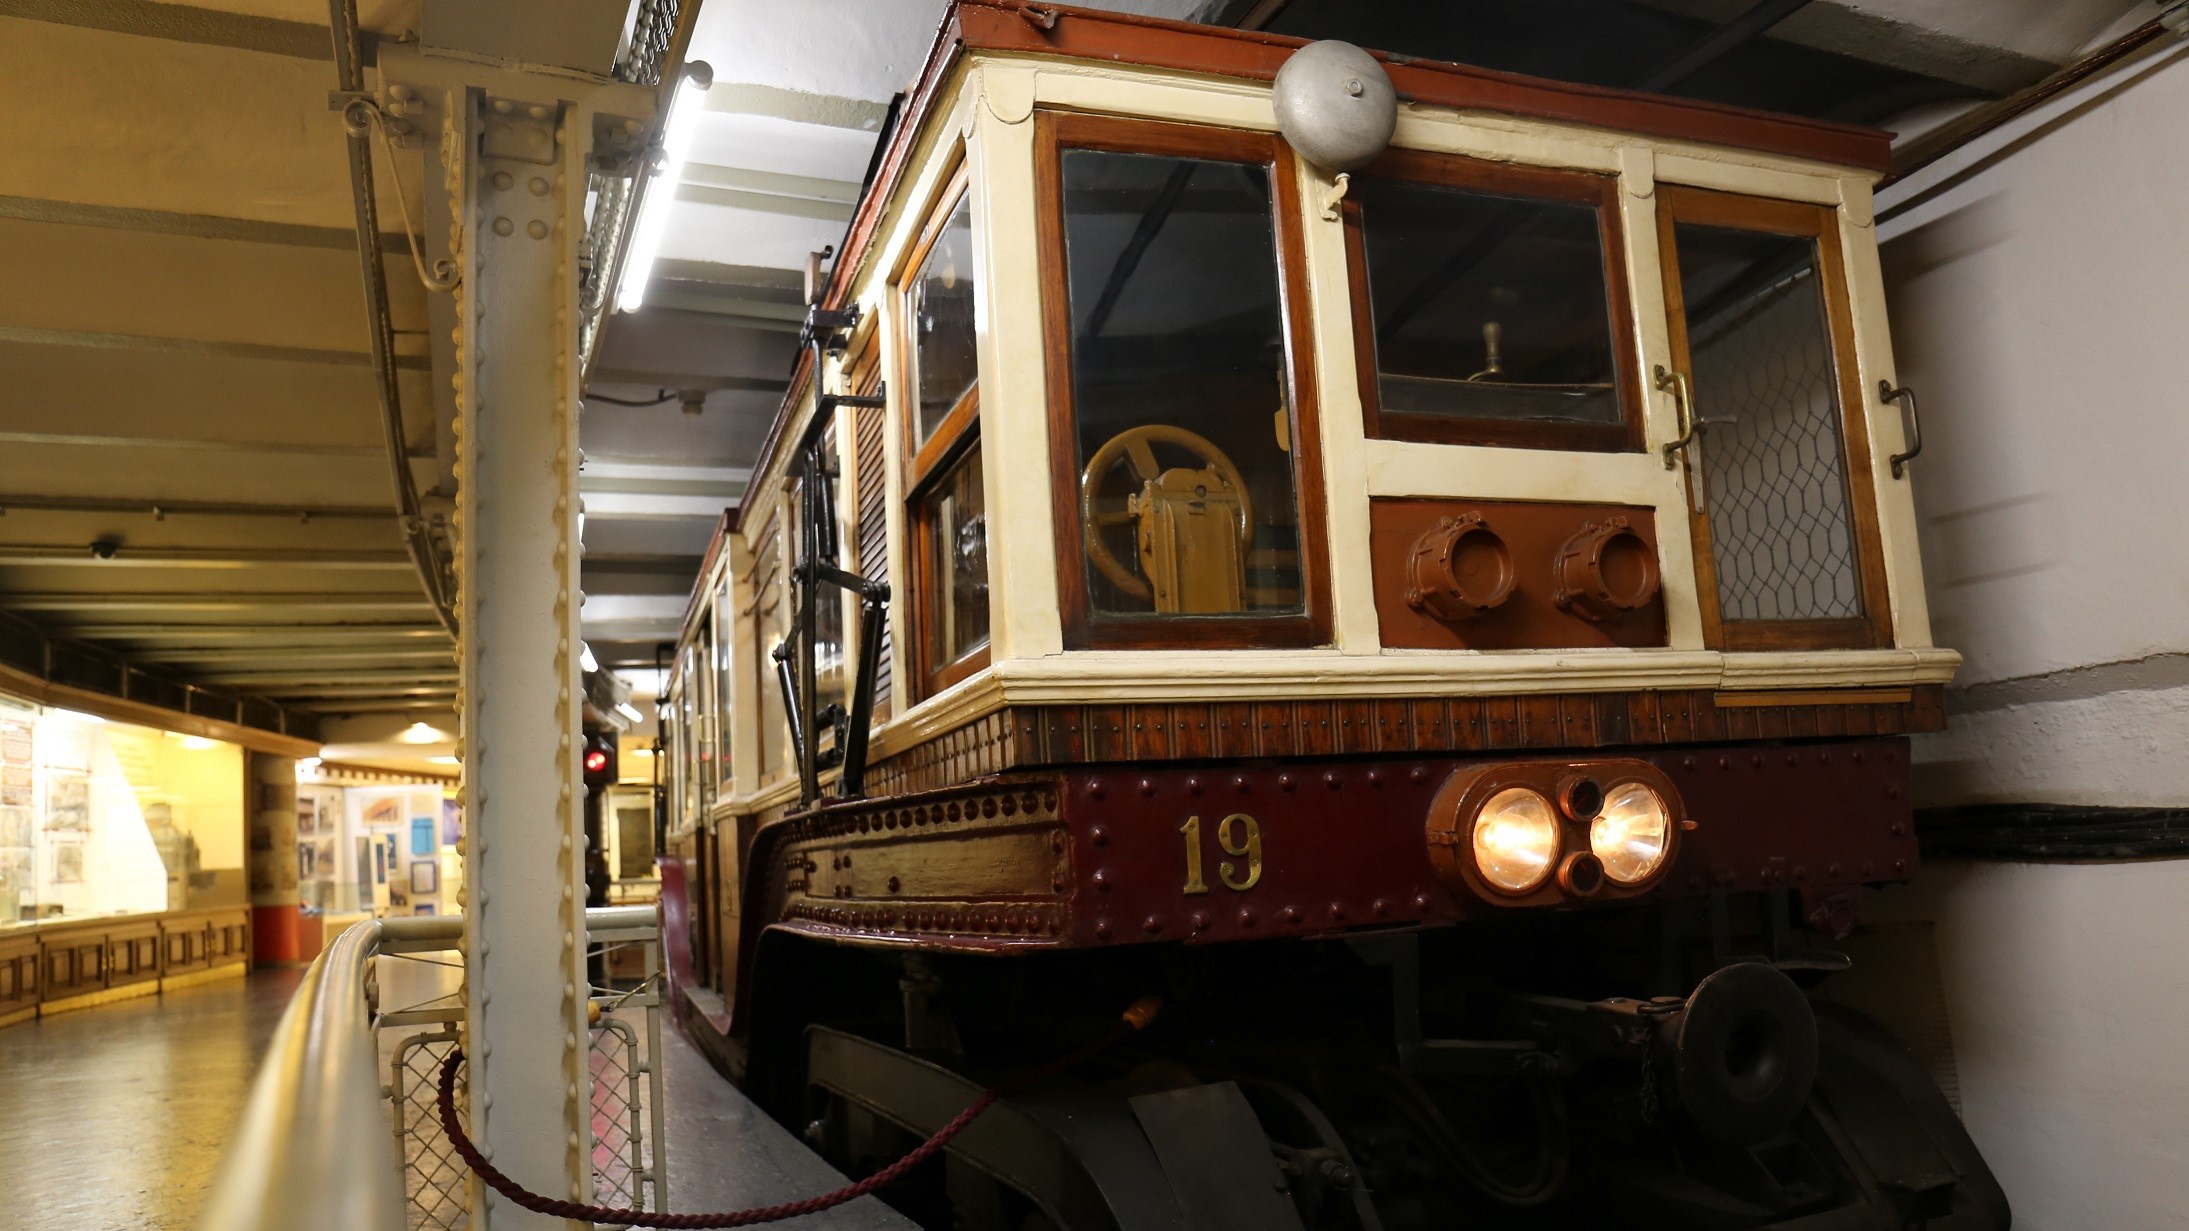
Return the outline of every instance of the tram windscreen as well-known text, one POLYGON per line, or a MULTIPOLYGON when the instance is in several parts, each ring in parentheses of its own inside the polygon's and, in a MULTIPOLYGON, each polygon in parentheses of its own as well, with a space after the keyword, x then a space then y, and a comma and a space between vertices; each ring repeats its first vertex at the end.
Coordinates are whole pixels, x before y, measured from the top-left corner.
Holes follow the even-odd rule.
POLYGON ((1377 366, 1380 414, 1471 420, 1615 425, 1621 422, 1600 208, 1584 202, 1519 198, 1396 179, 1362 178, 1352 188, 1361 221, 1377 366))
POLYGON ((1068 148, 1061 158, 1070 320, 1074 443, 1083 507, 1093 513, 1085 540, 1090 617, 1295 614, 1303 609, 1298 497, 1292 457, 1287 362, 1269 169, 1264 165, 1068 148), (1162 524, 1150 507, 1160 496, 1162 524))

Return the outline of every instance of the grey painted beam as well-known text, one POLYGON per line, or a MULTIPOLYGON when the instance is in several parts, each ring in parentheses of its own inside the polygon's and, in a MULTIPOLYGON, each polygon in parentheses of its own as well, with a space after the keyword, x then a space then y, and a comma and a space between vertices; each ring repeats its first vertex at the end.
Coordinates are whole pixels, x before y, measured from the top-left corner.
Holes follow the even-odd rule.
POLYGON ((234 454, 310 456, 334 458, 382 460, 386 454, 378 445, 344 445, 275 441, 229 441, 198 438, 158 437, 17 431, 0 430, 0 444, 112 449, 120 448, 229 453, 234 454))
MULTIPOLYGON (((354 251, 357 242, 352 228, 324 227, 127 207, 107 206, 0 194, 0 219, 111 229, 192 238, 216 239, 290 247, 303 247, 354 251)), ((407 240, 401 233, 383 233, 379 239, 384 252, 401 253, 407 250, 407 240)))
MULTIPOLYGON (((290 21, 145 0, 0 0, 0 17, 15 17, 131 35, 329 62, 334 57, 327 25, 290 21)), ((367 31, 361 39, 364 63, 374 64, 380 36, 367 31)))
POLYGON ((678 185, 675 198, 681 202, 839 223, 849 222, 854 207, 850 204, 686 182, 678 185))
POLYGON ((453 669, 437 671, 393 668, 377 670, 350 668, 322 671, 250 671, 234 670, 199 673, 194 677, 203 683, 280 695, 292 690, 319 686, 380 685, 395 688, 457 683, 458 675, 453 669))
POLYGON ((395 516, 392 508, 365 506, 294 505, 185 500, 122 500, 105 497, 18 494, 0 496, 0 515, 24 511, 111 513, 146 515, 161 521, 170 516, 269 517, 307 522, 317 519, 347 519, 390 520, 395 516))
POLYGON ((384 551, 224 548, 167 548, 119 546, 109 559, 95 556, 87 545, 25 544, 0 544, 0 566, 73 566, 103 568, 155 568, 233 570, 277 568, 337 571, 378 571, 409 572, 412 567, 405 553, 384 551))
POLYGON ((264 609, 350 611, 395 611, 430 610, 430 605, 423 595, 391 594, 250 593, 192 594, 18 593, 0 595, 0 610, 44 612, 155 612, 159 611, 250 612, 264 609))
POLYGON ((591 381, 597 384, 699 389, 705 391, 728 391, 780 393, 788 389, 788 380, 779 378, 671 373, 621 368, 596 368, 591 373, 591 381))
MULTIPOLYGON (((448 634, 436 624, 295 621, 284 623, 260 623, 155 623, 90 625, 69 629, 69 635, 79 640, 130 640, 167 643, 230 644, 245 642, 270 648, 289 638, 299 645, 323 645, 334 640, 348 643, 381 641, 413 645, 424 643, 449 644, 448 634)), ((0 608, 7 604, 0 597, 0 608)))
POLYGON ((885 103, 748 83, 720 82, 707 93, 707 110, 721 113, 762 116, 812 125, 878 134, 889 110, 885 103))
MULTIPOLYGON (((0 342, 21 344, 102 349, 125 349, 208 354, 259 361, 366 367, 372 362, 368 353, 238 342, 211 341, 83 331, 57 330, 0 325, 0 342)), ((397 355, 394 362, 399 369, 430 370, 430 357, 421 355, 397 355)))
POLYGON ((194 649, 138 651, 129 655, 132 661, 148 664, 190 664, 204 666, 231 664, 286 665, 422 662, 438 664, 455 662, 453 646, 438 648, 404 648, 330 649, 323 645, 255 646, 247 649, 194 649))

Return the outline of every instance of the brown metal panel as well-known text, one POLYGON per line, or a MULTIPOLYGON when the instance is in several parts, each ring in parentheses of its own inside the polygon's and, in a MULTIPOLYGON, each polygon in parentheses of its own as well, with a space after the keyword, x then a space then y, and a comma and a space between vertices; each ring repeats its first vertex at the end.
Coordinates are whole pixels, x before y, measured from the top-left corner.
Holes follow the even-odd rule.
POLYGON ((1706 689, 1688 692, 1688 701, 1695 738, 1704 741, 1721 741, 1728 738, 1727 711, 1717 706, 1714 693, 1706 689))
POLYGON ((1084 710, 1084 725, 1089 761, 1115 761, 1126 756, 1130 745, 1126 733, 1126 708, 1122 706, 1086 706, 1084 710))
POLYGON ((1561 698, 1554 694, 1530 694, 1519 699, 1519 747, 1564 747, 1561 698))
POLYGON ((1597 742, 1599 746, 1617 747, 1633 741, 1632 696, 1614 693, 1600 693, 1590 697, 1595 709, 1597 742))
POLYGON ((1562 745, 1571 748, 1594 748, 1601 742, 1599 738, 1595 698, 1588 694, 1569 694, 1559 697, 1560 721, 1563 734, 1562 745))
POLYGON ((1933 732, 1945 729, 1946 717, 1943 699, 1943 686, 1929 685, 1913 689, 1911 723, 1910 730, 1914 732, 1933 732))
POLYGON ((1482 747, 1497 749, 1509 749, 1523 746, 1521 727, 1520 699, 1516 697, 1495 697, 1482 699, 1482 747))
POLYGON ((1760 708, 1757 713, 1757 734, 1759 738, 1770 739, 1783 739, 1789 735, 1789 717, 1790 707, 1772 706, 1760 708))
POLYGON ((1670 744, 1692 742, 1697 736, 1692 710, 1694 693, 1682 690, 1668 690, 1657 694, 1659 705, 1663 742, 1670 744))
POLYGON ((1595 621, 1557 605, 1550 579, 1563 546, 1595 524, 1622 517, 1655 557, 1658 545, 1652 509, 1604 504, 1377 498, 1370 503, 1372 579, 1382 645, 1390 647, 1428 649, 1503 649, 1653 647, 1667 644, 1663 595, 1657 591, 1639 610, 1595 621), (1470 617, 1449 622, 1412 603, 1415 547, 1444 520, 1479 514, 1485 527, 1503 543, 1515 581, 1508 596, 1495 606, 1470 617))
POLYGON ((1207 704, 1183 704, 1170 706, 1173 754, 1182 759, 1203 759, 1214 755, 1216 750, 1214 707, 1207 704))
POLYGON ((1335 706, 1328 702, 1302 701, 1291 706, 1296 754, 1316 756, 1330 755, 1338 751, 1335 706))
POLYGON ((1664 713, 1664 694, 1656 691, 1628 695, 1628 720, 1630 736, 1634 743, 1647 744, 1671 742, 1665 727, 1664 713))
POLYGON ((1253 729, 1262 756, 1285 757, 1297 755, 1297 736, 1290 704, 1281 702, 1262 702, 1253 707, 1253 729))
POLYGON ((1402 701, 1379 700, 1373 704, 1374 742, 1378 751, 1409 751, 1417 746, 1413 726, 1413 707, 1402 701))
POLYGON ((1211 706, 1214 724, 1213 736, 1217 756, 1227 758, 1258 756, 1259 743, 1255 726, 1254 706, 1242 703, 1224 703, 1211 706))

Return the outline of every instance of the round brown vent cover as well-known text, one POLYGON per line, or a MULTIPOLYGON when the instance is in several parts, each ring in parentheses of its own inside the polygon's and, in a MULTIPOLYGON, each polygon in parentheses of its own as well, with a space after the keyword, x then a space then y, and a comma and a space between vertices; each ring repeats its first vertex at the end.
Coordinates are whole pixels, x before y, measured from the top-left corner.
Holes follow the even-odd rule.
POLYGON ((1469 512, 1455 517, 1445 517, 1417 539, 1409 555, 1407 602, 1415 609, 1447 622, 1465 621, 1500 605, 1512 594, 1515 568, 1505 541, 1489 527, 1479 512, 1469 512))
POLYGON ((1634 531, 1626 517, 1613 517, 1601 522, 1591 522, 1565 542, 1554 563, 1556 605, 1586 620, 1599 621, 1642 608, 1655 598, 1660 588, 1660 570, 1652 547, 1634 531))

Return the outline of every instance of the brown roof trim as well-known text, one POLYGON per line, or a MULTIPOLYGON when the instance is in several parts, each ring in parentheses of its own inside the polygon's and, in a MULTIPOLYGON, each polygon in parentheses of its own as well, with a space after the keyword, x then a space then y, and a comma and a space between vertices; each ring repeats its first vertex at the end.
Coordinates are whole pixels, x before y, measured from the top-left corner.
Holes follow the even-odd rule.
MULTIPOLYGON (((1589 125, 1657 137, 1744 148, 1881 172, 1889 171, 1891 135, 1879 130, 1660 95, 1548 80, 1455 64, 1373 52, 1386 66, 1402 100, 1589 125)), ((1057 16, 1052 29, 1043 29, 1022 0, 959 0, 953 14, 966 46, 982 50, 1050 54, 1262 80, 1271 79, 1288 56, 1308 39, 1115 13, 1042 5, 1057 16)))

